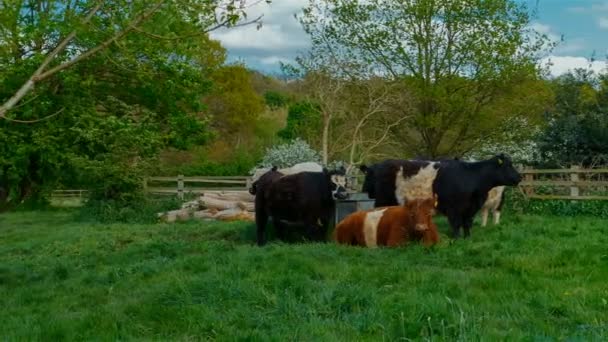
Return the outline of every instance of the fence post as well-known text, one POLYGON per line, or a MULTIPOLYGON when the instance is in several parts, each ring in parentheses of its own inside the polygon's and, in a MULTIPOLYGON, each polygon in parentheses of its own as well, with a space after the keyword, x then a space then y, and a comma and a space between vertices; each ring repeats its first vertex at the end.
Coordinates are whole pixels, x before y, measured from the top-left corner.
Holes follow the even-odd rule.
MULTIPOLYGON (((535 194, 535 190, 533 185, 529 185, 525 187, 525 192, 527 196, 528 197, 532 196, 535 194)), ((528 182, 533 182, 534 180, 534 174, 532 173, 526 173, 524 177, 525 181, 528 182)), ((524 170, 531 170, 532 168, 528 166, 529 167, 525 167, 524 170)))
MULTIPOLYGON (((570 187, 570 196, 573 197, 578 197, 579 195, 579 189, 577 185, 574 185, 570 187)), ((573 182, 578 182, 579 180, 579 174, 574 172, 570 174, 570 180, 573 182)), ((569 168, 572 170, 579 170, 581 166, 576 165, 573 165, 569 168)))
POLYGON ((182 175, 178 175, 177 182, 177 195, 180 200, 183 200, 184 198, 184 176, 182 175))

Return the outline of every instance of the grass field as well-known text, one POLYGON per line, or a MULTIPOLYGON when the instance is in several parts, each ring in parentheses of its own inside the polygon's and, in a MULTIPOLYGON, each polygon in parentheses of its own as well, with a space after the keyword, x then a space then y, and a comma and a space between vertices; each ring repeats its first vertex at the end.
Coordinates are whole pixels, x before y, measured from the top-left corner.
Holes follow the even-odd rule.
POLYGON ((164 340, 264 340, 351 341, 408 339, 421 340, 559 340, 608 341, 608 221, 592 218, 563 218, 505 215, 501 227, 473 227, 471 240, 450 243, 445 234, 448 230, 444 220, 440 220, 443 242, 429 251, 417 245, 397 249, 366 249, 325 244, 288 245, 274 242, 263 248, 253 247, 254 229, 251 224, 195 222, 151 225, 95 224, 76 222, 71 211, 13 213, 0 215, 0 335, 3 340, 123 340, 127 339, 164 340))

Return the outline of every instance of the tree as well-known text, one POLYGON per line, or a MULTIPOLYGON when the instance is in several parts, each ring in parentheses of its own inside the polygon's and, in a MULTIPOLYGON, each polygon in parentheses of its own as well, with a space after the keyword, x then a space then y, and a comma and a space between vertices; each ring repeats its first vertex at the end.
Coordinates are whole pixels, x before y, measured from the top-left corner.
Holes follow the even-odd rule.
POLYGON ((15 104, 0 123, 0 209, 43 196, 45 191, 59 185, 80 186, 93 190, 94 195, 104 198, 121 199, 140 189, 143 172, 152 165, 160 150, 167 147, 183 149, 195 144, 205 143, 210 137, 209 119, 201 97, 212 90, 211 76, 224 61, 225 52, 218 42, 211 40, 201 27, 209 27, 210 13, 193 11, 213 9, 197 2, 162 2, 157 11, 134 26, 129 24, 150 8, 148 2, 105 2, 86 25, 73 27, 83 13, 93 10, 97 2, 19 1, 2 3, 0 26, 0 100, 13 99, 16 91, 34 75, 46 59, 51 60, 40 76, 54 71, 46 77, 34 80, 36 87, 27 91, 23 100, 15 104), (64 36, 77 31, 77 35, 58 54, 49 53, 64 36), (111 39, 110 43, 90 54, 85 53, 100 46, 111 39), (201 13, 207 15, 195 20, 185 19, 198 17, 201 13), (33 123, 23 126, 22 121, 33 123), (120 39, 107 38, 119 35, 120 39))
POLYGON ((264 99, 253 90, 251 83, 251 72, 241 65, 229 65, 219 69, 211 76, 214 82, 212 93, 203 100, 208 105, 213 127, 222 135, 222 139, 226 139, 232 142, 232 146, 238 149, 242 142, 248 143, 248 138, 252 138, 256 121, 260 118, 260 114, 264 111, 264 99))
POLYGON ((440 155, 459 155, 474 147, 474 143, 487 134, 494 132, 516 115, 503 108, 499 113, 490 107, 500 96, 522 82, 536 79, 540 72, 535 63, 541 52, 548 48, 547 37, 536 32, 529 27, 530 18, 526 8, 512 0, 370 0, 365 2, 348 0, 312 0, 299 19, 312 40, 312 47, 308 54, 299 59, 305 63, 325 66, 333 77, 367 79, 378 75, 405 84, 415 99, 415 116, 410 124, 411 129, 404 129, 401 133, 402 140, 412 154, 421 154, 433 157, 440 155))
POLYGON ((554 108, 547 113, 548 125, 540 134, 538 138, 538 144, 541 162, 552 166, 565 167, 576 164, 581 164, 586 166, 606 164, 608 160, 608 74, 599 75, 587 70, 579 69, 559 77, 553 81, 556 100, 554 108))
MULTIPOLYGON (((4 2, 0 5, 3 13, 0 42, 4 42, 5 53, 12 58, 1 64, 2 68, 12 62, 31 61, 32 71, 19 88, 0 105, 0 118, 5 118, 7 113, 29 94, 36 85, 47 80, 58 73, 113 46, 119 46, 122 41, 133 39, 136 35, 167 42, 205 37, 210 32, 219 28, 239 25, 248 2, 244 0, 177 1, 162 0, 125 2, 120 0, 114 1, 51 1, 34 0, 26 1, 4 2)), ((259 18, 252 21, 257 22, 259 18)))

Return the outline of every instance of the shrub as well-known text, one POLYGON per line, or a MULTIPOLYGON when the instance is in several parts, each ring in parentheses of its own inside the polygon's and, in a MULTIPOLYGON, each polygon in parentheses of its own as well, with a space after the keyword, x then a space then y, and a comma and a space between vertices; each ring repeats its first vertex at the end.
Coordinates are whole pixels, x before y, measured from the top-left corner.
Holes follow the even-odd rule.
POLYGON ((80 208, 77 218, 82 221, 92 221, 104 223, 122 222, 123 223, 153 223, 157 221, 157 213, 176 209, 180 207, 182 201, 174 197, 152 198, 147 198, 142 195, 138 196, 133 195, 128 199, 97 199, 93 198, 88 200, 83 207, 80 208))
POLYGON ((575 201, 569 200, 551 200, 529 199, 516 189, 508 188, 505 194, 505 207, 518 213, 525 214, 563 216, 591 216, 604 218, 608 218, 608 201, 582 200, 575 201))
MULTIPOLYGON (((318 152, 311 148, 309 144, 300 138, 297 138, 288 143, 275 146, 267 149, 262 161, 258 166, 261 167, 270 167, 275 166, 282 168, 293 166, 295 164, 303 162, 314 162, 321 163, 321 158, 318 152)), ((249 173, 253 173, 255 169, 251 169, 249 173)))
POLYGON ((263 94, 266 105, 270 107, 272 109, 276 109, 286 107, 289 101, 289 100, 287 96, 279 92, 273 91, 268 91, 263 94))

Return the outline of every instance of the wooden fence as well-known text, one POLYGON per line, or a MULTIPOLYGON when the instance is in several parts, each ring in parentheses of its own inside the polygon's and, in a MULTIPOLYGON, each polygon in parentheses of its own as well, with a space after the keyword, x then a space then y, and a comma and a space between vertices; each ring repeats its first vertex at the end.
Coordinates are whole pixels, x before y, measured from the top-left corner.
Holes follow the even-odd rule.
MULTIPOLYGON (((530 169, 519 170, 525 179, 518 185, 523 194, 530 198, 549 200, 554 199, 579 200, 608 200, 608 168, 598 169, 584 169, 574 166, 569 169, 546 169, 542 170, 530 169)), ((153 194, 175 195, 183 199, 186 193, 198 194, 210 190, 234 190, 245 191, 250 187, 251 178, 247 176, 229 176, 223 177, 205 176, 187 177, 181 175, 172 177, 147 177, 144 182, 144 189, 146 193, 153 194)), ((57 190, 52 193, 52 197, 59 199, 64 198, 73 198, 84 199, 87 194, 87 190, 57 190)), ((360 187, 354 177, 348 180, 352 191, 359 191, 360 187)))
POLYGON ((524 179, 519 185, 520 190, 529 198, 533 198, 547 200, 561 199, 572 200, 608 200, 608 169, 583 169, 577 166, 573 166, 569 169, 546 169, 540 170, 528 169, 524 169, 520 171, 524 179))
POLYGON ((208 176, 186 177, 182 175, 175 177, 149 177, 144 180, 144 192, 152 194, 175 194, 182 200, 186 193, 199 194, 205 191, 214 190, 236 190, 243 191, 249 188, 251 178, 246 176, 232 176, 220 177, 208 176))

